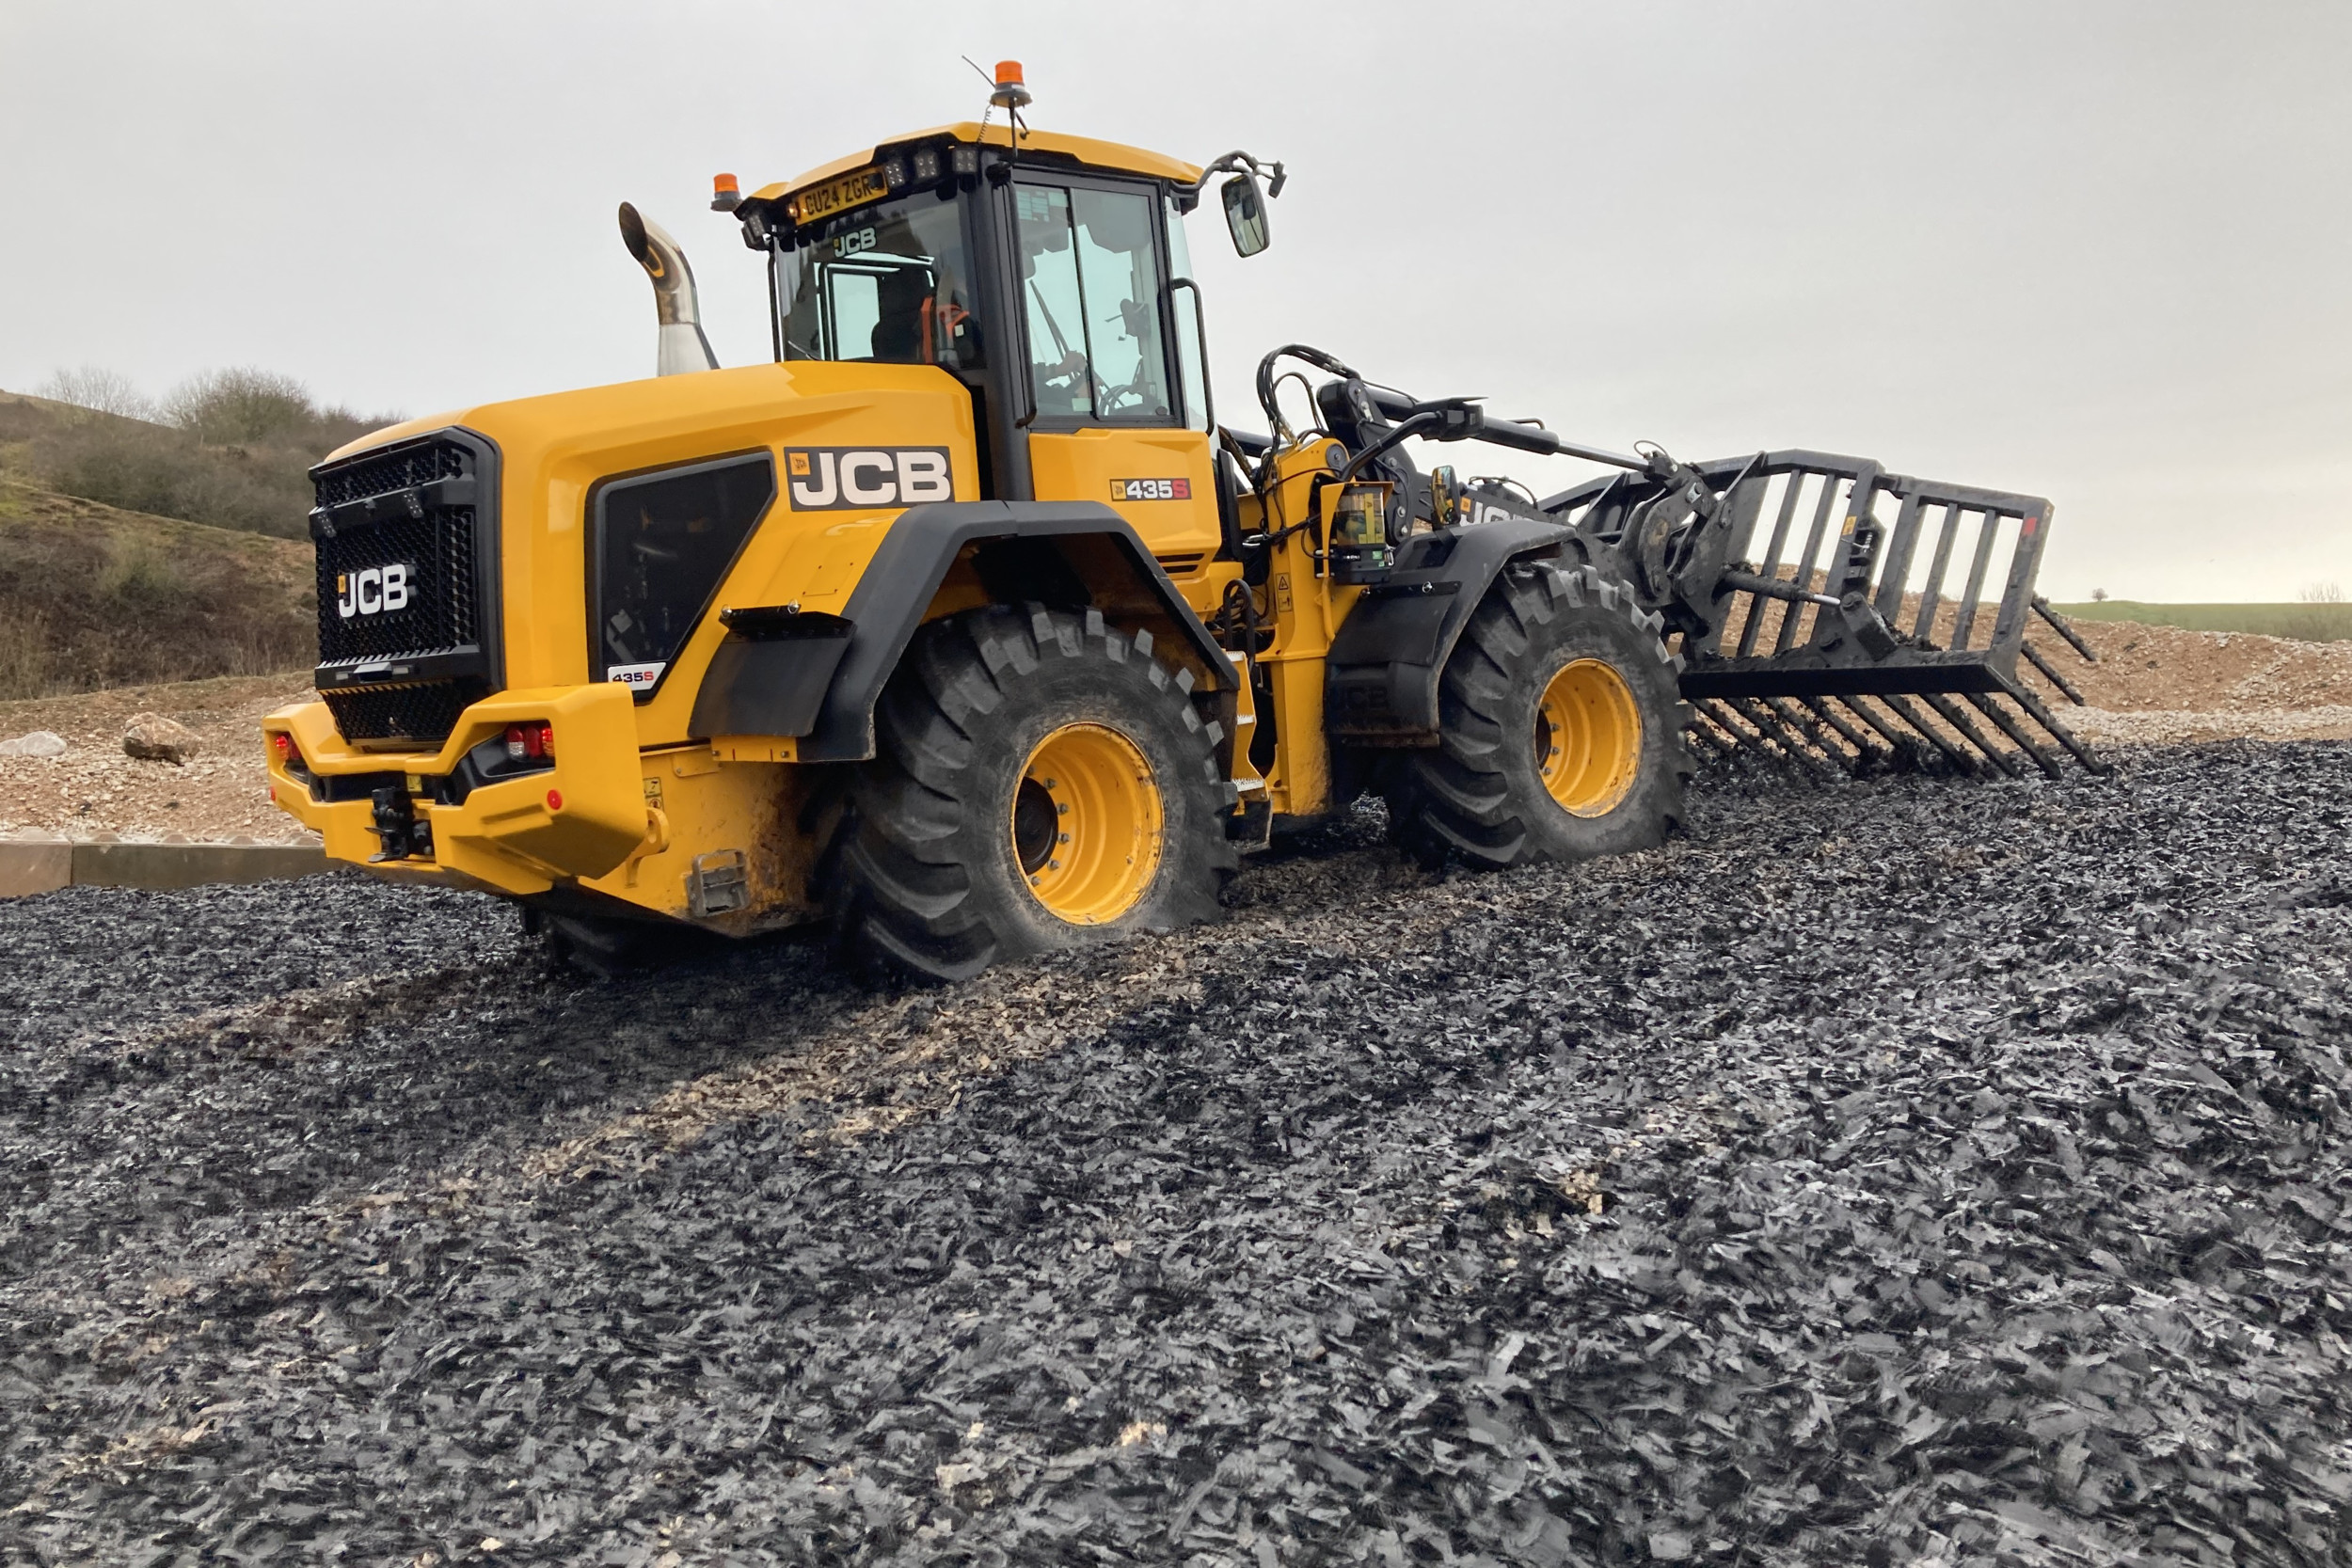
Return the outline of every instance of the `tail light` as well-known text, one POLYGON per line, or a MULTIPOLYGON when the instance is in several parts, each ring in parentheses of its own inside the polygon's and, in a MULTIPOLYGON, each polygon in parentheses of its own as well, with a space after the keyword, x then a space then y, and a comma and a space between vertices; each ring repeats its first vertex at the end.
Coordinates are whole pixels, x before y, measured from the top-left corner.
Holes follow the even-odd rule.
POLYGON ((274 752, 281 762, 293 767, 300 767, 302 763, 301 755, 290 735, 284 732, 274 732, 271 736, 271 742, 274 752))
POLYGON ((505 744, 509 759, 518 761, 528 759, 552 759, 554 754, 552 724, 546 721, 531 721, 508 726, 505 733, 505 744))

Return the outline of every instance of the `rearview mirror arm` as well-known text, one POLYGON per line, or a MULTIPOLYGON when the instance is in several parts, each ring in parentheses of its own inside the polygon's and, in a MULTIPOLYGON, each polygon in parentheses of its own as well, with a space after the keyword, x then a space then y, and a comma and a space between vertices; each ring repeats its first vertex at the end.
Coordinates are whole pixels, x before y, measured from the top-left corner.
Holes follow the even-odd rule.
POLYGON ((1266 195, 1270 198, 1279 197, 1287 178, 1282 162, 1278 160, 1266 165, 1247 152, 1236 150, 1221 155, 1204 167, 1200 178, 1190 188, 1196 200, 1205 190, 1211 179, 1220 173, 1246 172, 1267 179, 1266 195))

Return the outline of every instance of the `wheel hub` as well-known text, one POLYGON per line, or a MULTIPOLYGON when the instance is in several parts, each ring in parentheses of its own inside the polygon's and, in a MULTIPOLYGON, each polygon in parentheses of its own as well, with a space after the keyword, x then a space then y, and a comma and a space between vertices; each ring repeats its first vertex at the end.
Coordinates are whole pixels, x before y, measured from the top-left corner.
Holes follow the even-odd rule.
POLYGON ((1146 757, 1129 737, 1104 725, 1076 722, 1051 731, 1028 755, 1008 816, 1012 847, 1030 892, 1051 914, 1073 925, 1093 925, 1114 920, 1133 908, 1149 889, 1158 867, 1164 826, 1164 803, 1146 757))
POLYGON ((1599 659, 1573 659, 1553 675, 1537 701, 1533 737, 1534 761, 1547 793, 1569 814, 1582 817, 1603 816, 1625 800, 1638 774, 1642 747, 1642 721, 1632 692, 1619 672, 1599 659))

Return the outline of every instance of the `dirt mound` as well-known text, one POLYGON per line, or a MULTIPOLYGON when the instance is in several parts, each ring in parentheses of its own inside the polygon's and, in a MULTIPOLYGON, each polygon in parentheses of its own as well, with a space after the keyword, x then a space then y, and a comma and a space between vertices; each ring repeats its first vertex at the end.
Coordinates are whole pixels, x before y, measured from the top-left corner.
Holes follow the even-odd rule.
POLYGON ((464 1563, 1404 1562, 2336 1562, 2352 1541, 2347 1380, 2352 885, 2335 861, 2349 747, 2241 747, 2134 754, 2116 778, 1965 785, 1913 779, 1695 798, 1692 835, 1656 852, 1569 868, 1432 880, 1379 847, 1376 813, 1305 855, 1253 863, 1225 925, 1010 967, 939 991, 877 996, 844 983, 810 949, 766 943, 624 985, 581 985, 547 967, 490 900, 346 880, 160 895, 76 889, 0 911, 0 1558, 74 1563, 316 1560, 464 1563))
POLYGON ((2057 645, 2058 639, 2043 628, 2031 636, 2092 705, 2113 712, 2183 711, 2201 713, 2352 706, 2352 642, 2307 642, 2257 635, 2200 631, 2123 622, 2074 622, 2075 629, 2100 657, 2096 664, 2086 664, 2057 645))
POLYGON ((311 696, 307 676, 296 674, 120 688, 67 697, 0 703, 0 739, 36 730, 51 730, 68 740, 68 752, 57 757, 0 757, 0 832, 40 830, 82 837, 103 833, 224 838, 242 834, 271 842, 303 837, 299 825, 269 802, 259 721, 267 712, 311 696), (194 729, 201 751, 185 766, 128 758, 121 744, 125 727, 134 716, 151 709, 194 729))

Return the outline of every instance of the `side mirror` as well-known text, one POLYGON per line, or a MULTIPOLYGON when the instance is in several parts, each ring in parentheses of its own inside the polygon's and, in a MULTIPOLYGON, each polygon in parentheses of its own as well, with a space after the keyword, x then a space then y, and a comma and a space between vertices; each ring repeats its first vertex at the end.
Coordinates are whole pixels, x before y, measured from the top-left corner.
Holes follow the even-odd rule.
POLYGON ((1225 182, 1219 190, 1229 230, 1236 253, 1245 259, 1266 249, 1270 242, 1265 198, 1253 175, 1238 172, 1225 182))

